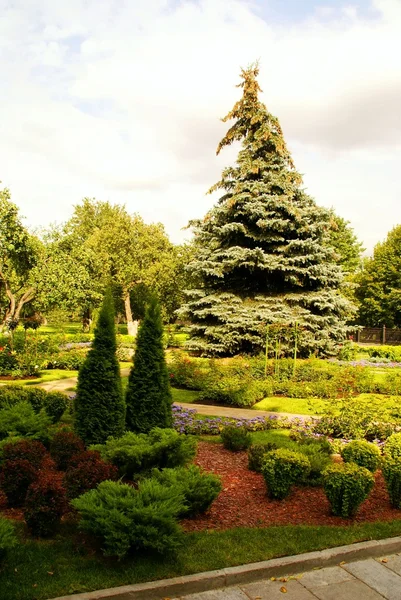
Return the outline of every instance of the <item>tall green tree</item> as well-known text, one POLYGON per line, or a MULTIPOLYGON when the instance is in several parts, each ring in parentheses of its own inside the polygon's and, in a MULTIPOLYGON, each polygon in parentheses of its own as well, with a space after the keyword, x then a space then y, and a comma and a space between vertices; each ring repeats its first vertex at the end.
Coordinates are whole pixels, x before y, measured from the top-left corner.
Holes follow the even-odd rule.
POLYGON ((389 327, 401 327, 401 225, 397 225, 388 234, 386 240, 376 245, 372 257, 365 260, 363 264, 363 268, 356 278, 357 287, 356 296, 359 302, 359 322, 363 325, 372 327, 385 325, 389 327))
POLYGON ((36 285, 35 280, 32 276, 32 270, 39 261, 41 254, 41 245, 39 240, 24 226, 20 217, 18 207, 12 202, 9 190, 6 188, 0 191, 0 326, 0 330, 8 323, 18 323, 23 307, 34 299, 36 291, 36 285))
MULTIPOLYGON (((78 290, 86 290, 95 301, 99 290, 104 288, 110 280, 120 292, 128 328, 128 332, 131 336, 136 334, 138 324, 131 306, 131 295, 138 286, 158 289, 171 275, 171 267, 176 265, 175 250, 161 224, 146 224, 140 216, 129 214, 124 206, 115 205, 86 198, 81 204, 76 206, 72 217, 65 226, 64 233, 59 246, 64 254, 74 257, 75 267, 70 273, 77 273, 78 290), (89 285, 85 287, 88 279, 89 285)), ((59 280, 66 281, 71 277, 68 273, 59 280)), ((63 290, 68 288, 63 284, 63 290)))
POLYGON ((224 169, 221 179, 210 191, 222 190, 224 194, 203 220, 192 223, 195 234, 196 257, 189 266, 193 279, 198 281, 197 287, 189 292, 188 301, 180 313, 191 320, 191 347, 206 355, 232 355, 243 352, 259 352, 264 346, 267 326, 272 324, 284 327, 299 324, 302 335, 301 351, 306 354, 312 351, 330 352, 346 335, 346 321, 352 306, 341 292, 342 272, 328 243, 330 216, 328 211, 319 207, 303 190, 301 176, 296 170, 284 140, 279 122, 259 99, 258 65, 242 70, 242 97, 222 121, 235 121, 218 146, 217 154, 234 142, 241 142, 242 146, 235 165, 224 169))
POLYGON ((330 227, 328 231, 328 245, 334 248, 336 254, 335 261, 339 264, 346 275, 352 275, 362 267, 362 254, 364 250, 363 245, 359 240, 349 222, 338 215, 332 209, 330 212, 330 227))
POLYGON ((160 306, 156 297, 152 297, 147 308, 145 317, 139 328, 135 353, 133 359, 133 366, 130 373, 126 396, 127 416, 127 429, 138 432, 147 432, 156 427, 172 427, 172 400, 163 344, 163 329, 160 306))
POLYGON ((116 355, 116 336, 112 292, 108 289, 105 295, 95 331, 93 345, 86 359, 79 372, 77 390, 75 401, 75 428, 86 444, 104 443, 109 436, 121 436, 125 427, 125 403, 123 397, 119 364, 116 355))

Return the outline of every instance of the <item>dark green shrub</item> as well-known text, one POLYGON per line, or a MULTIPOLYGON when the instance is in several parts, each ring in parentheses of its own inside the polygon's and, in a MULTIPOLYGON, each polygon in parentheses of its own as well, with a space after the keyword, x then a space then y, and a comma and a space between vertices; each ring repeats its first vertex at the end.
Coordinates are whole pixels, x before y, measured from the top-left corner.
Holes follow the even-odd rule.
POLYGON ((181 516, 187 516, 191 517, 207 511, 210 506, 222 489, 221 478, 213 474, 204 472, 198 467, 191 464, 188 468, 180 467, 172 469, 156 470, 152 471, 151 476, 162 485, 173 489, 182 491, 185 501, 185 506, 184 511, 181 516))
POLYGON ((46 361, 45 369, 79 370, 83 365, 85 361, 87 355, 86 351, 72 350, 67 351, 59 352, 46 361))
POLYGON ((344 446, 341 451, 341 455, 345 463, 354 463, 361 467, 366 467, 369 471, 374 472, 379 468, 380 462, 380 452, 377 446, 368 442, 361 440, 355 440, 344 446))
POLYGON ((401 461, 399 457, 392 457, 389 455, 384 458, 382 465, 382 470, 390 500, 391 506, 397 509, 401 509, 401 461))
POLYGON ((146 433, 156 427, 167 428, 172 427, 172 399, 163 343, 163 327, 160 306, 156 298, 152 298, 147 308, 145 316, 139 328, 136 343, 136 347, 126 393, 127 415, 126 419, 127 429, 135 432, 146 433))
POLYGON ((278 448, 275 443, 263 443, 253 444, 249 447, 248 452, 248 466, 249 470, 255 471, 260 473, 262 471, 262 467, 265 455, 270 451, 278 448))
POLYGON ((125 476, 131 479, 135 479, 140 475, 149 471, 153 468, 171 468, 185 465, 194 458, 196 450, 196 442, 193 437, 182 435, 174 430, 156 428, 147 434, 137 434, 130 432, 117 439, 111 438, 103 445, 92 446, 93 450, 99 451, 103 459, 117 466, 121 476, 125 476))
POLYGON ((58 423, 69 405, 69 401, 65 394, 58 392, 47 392, 47 393, 44 399, 43 406, 47 414, 51 419, 53 424, 58 423))
POLYGON ((76 398, 74 403, 75 413, 75 428, 77 433, 86 444, 101 443, 105 442, 109 436, 119 436, 123 434, 125 423, 125 404, 123 399, 119 364, 116 355, 116 338, 113 301, 111 291, 107 290, 97 324, 92 348, 88 353, 86 359, 79 372, 76 398))
POLYGON ((61 429, 55 433, 50 442, 50 454, 55 461, 58 469, 63 471, 67 469, 71 461, 72 457, 83 452, 85 448, 82 440, 73 432, 65 429, 61 429))
POLYGON ((3 463, 0 479, 1 487, 7 497, 8 502, 11 507, 20 506, 24 503, 28 487, 34 482, 37 477, 38 471, 27 459, 17 459, 15 460, 8 460, 3 463))
POLYGON ((225 448, 231 451, 237 451, 246 450, 251 445, 252 439, 250 434, 245 427, 227 426, 222 428, 221 435, 222 443, 225 448))
POLYGON ((29 486, 26 496, 24 506, 24 515, 27 525, 33 534, 42 537, 48 536, 54 533, 61 520, 61 518, 67 507, 66 494, 59 477, 54 471, 46 471, 39 474, 38 479, 29 486))
POLYGON ((290 492, 291 486, 309 475, 310 469, 310 463, 307 457, 299 452, 295 452, 282 448, 283 449, 274 450, 268 453, 265 457, 262 468, 262 473, 266 483, 269 497, 277 499, 284 499, 290 492))
POLYGON ((374 476, 367 468, 357 466, 355 463, 333 464, 326 469, 323 475, 323 480, 324 490, 330 503, 332 512, 334 515, 346 518, 355 516, 360 504, 369 496, 374 484, 374 476))
POLYGON ((0 411, 0 440, 9 437, 27 437, 39 440, 43 442, 47 441, 49 436, 48 431, 51 421, 43 409, 37 414, 30 403, 24 401, 7 408, 3 407, 0 411))
POLYGON ((9 520, 4 518, 0 518, 0 561, 4 559, 8 551, 17 545, 17 538, 15 534, 14 526, 9 520))
POLYGON ((36 413, 40 412, 43 408, 51 419, 53 423, 58 422, 68 406, 68 399, 65 395, 58 392, 48 392, 40 388, 35 387, 9 386, 2 386, 0 389, 0 408, 8 408, 17 404, 22 401, 30 403, 36 413))
POLYGON ((64 479, 64 485, 66 489, 68 498, 75 498, 88 491, 94 488, 100 483, 107 480, 116 480, 118 477, 118 471, 117 467, 102 460, 98 452, 90 451, 85 451, 80 454, 73 456, 70 461, 70 465, 65 474, 64 479))
POLYGON ((396 433, 389 436, 387 440, 384 447, 384 456, 389 457, 396 459, 401 459, 401 433, 396 433))
POLYGON ((130 549, 139 550, 154 550, 161 553, 174 550, 181 544, 183 537, 182 531, 177 521, 178 516, 185 510, 185 501, 181 490, 177 490, 159 483, 153 479, 141 481, 137 489, 130 485, 117 482, 106 481, 102 483, 95 489, 72 501, 72 505, 81 515, 80 527, 101 539, 104 554, 108 556, 113 555, 120 557, 125 556, 130 549))

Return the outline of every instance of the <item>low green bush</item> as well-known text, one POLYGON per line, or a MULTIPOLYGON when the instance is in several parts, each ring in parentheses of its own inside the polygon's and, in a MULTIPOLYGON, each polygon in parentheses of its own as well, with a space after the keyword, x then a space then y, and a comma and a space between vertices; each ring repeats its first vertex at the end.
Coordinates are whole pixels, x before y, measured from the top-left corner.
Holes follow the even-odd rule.
POLYGON ((203 388, 205 382, 206 374, 199 366, 198 362, 194 359, 190 358, 186 353, 179 351, 175 351, 172 355, 171 359, 167 366, 171 385, 177 388, 195 390, 199 390, 203 388))
POLYGON ((401 346, 390 346, 382 345, 380 346, 376 346, 368 347, 367 351, 370 357, 381 358, 385 358, 397 362, 401 362, 401 346))
POLYGON ((384 458, 382 465, 382 470, 390 500, 391 506, 397 509, 401 509, 401 462, 400 457, 393 457, 389 455, 384 458))
POLYGON ((51 420, 43 409, 37 414, 30 403, 26 402, 20 402, 10 407, 0 409, 0 440, 9 437, 26 437, 39 440, 43 442, 47 442, 49 437, 48 429, 51 424, 51 420))
POLYGON ((185 511, 185 500, 181 489, 176 489, 161 484, 154 479, 148 479, 140 482, 137 489, 130 485, 118 482, 106 481, 102 483, 95 489, 88 492, 71 502, 72 506, 78 511, 81 517, 79 527, 102 539, 102 547, 105 555, 122 557, 126 555, 130 549, 143 551, 152 550, 162 553, 175 550, 182 543, 183 533, 177 521, 178 517, 185 511))
POLYGON ((401 459, 401 433, 395 433, 390 435, 386 441, 383 452, 386 457, 390 457, 394 459, 401 459))
POLYGON ((259 473, 262 471, 262 467, 265 455, 272 450, 277 449, 277 445, 271 442, 266 443, 252 444, 248 450, 248 469, 259 473))
POLYGON ((322 475, 324 471, 331 462, 331 457, 326 451, 324 445, 311 443, 313 444, 300 444, 298 448, 298 452, 304 455, 309 461, 310 467, 308 471, 305 471, 304 475, 301 480, 301 483, 308 485, 320 485, 322 481, 322 475))
POLYGON ((242 378, 236 375, 219 377, 206 382, 199 396, 199 401, 210 401, 216 404, 240 407, 250 407, 264 398, 273 394, 273 385, 271 380, 259 381, 246 378, 242 378))
POLYGON ((43 409, 51 419, 53 423, 57 423, 61 418, 67 408, 69 403, 67 397, 59 392, 49 392, 37 387, 33 387, 13 386, 0 386, 0 409, 9 407, 17 404, 22 401, 30 403, 34 410, 38 412, 43 409))
POLYGON ((168 429, 155 428, 148 434, 137 434, 129 432, 118 438, 110 438, 105 444, 91 446, 92 450, 98 451, 103 459, 117 466, 121 475, 133 479, 149 471, 153 468, 171 468, 185 465, 191 461, 195 455, 196 449, 196 442, 194 438, 180 434, 174 430, 168 429))
POLYGON ((15 534, 15 530, 13 525, 8 519, 0 517, 0 562, 4 559, 8 551, 17 545, 17 538, 15 534))
POLYGON ((220 477, 211 473, 204 472, 198 467, 191 464, 188 468, 180 467, 172 469, 156 470, 152 470, 151 477, 164 486, 177 490, 181 490, 185 500, 185 505, 183 513, 179 516, 187 516, 191 517, 206 512, 220 492, 222 488, 220 477))
POLYGON ((79 370, 83 364, 86 358, 87 350, 70 350, 66 351, 63 351, 56 354, 46 361, 45 368, 50 370, 51 369, 75 370, 79 370))
POLYGON ((310 469, 310 463, 307 457, 303 454, 282 448, 283 449, 273 450, 266 455, 262 466, 262 473, 266 483, 269 497, 276 499, 284 499, 290 492, 292 485, 308 476, 310 469))
POLYGON ((354 463, 346 463, 344 464, 334 464, 327 468, 323 474, 323 484, 325 493, 331 505, 331 510, 334 515, 346 518, 355 516, 356 512, 363 501, 369 496, 374 484, 374 475, 367 469, 359 466, 354 463))
POLYGON ((380 393, 395 396, 401 395, 401 370, 388 370, 385 375, 384 379, 381 383, 377 384, 377 388, 380 393))
POLYGON ((224 448, 234 452, 238 451, 245 450, 251 445, 252 439, 250 434, 245 427, 225 426, 221 432, 221 437, 224 448))
POLYGON ((379 468, 381 458, 380 451, 376 445, 362 440, 354 440, 342 448, 341 455, 345 463, 354 463, 361 467, 366 467, 369 471, 374 472, 379 468))

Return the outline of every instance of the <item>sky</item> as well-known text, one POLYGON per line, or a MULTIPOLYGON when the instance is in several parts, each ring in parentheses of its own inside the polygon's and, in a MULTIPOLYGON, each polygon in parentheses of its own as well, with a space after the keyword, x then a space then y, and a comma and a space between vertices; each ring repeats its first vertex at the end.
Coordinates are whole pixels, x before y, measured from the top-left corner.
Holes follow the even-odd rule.
POLYGON ((350 222, 369 253, 401 219, 401 0, 117 0, 0 0, 0 182, 9 189, 28 225, 35 227, 64 222, 84 197, 124 204, 130 212, 140 213, 147 222, 162 222, 174 242, 181 242, 190 234, 184 229, 190 219, 202 217, 218 198, 205 192, 219 179, 222 168, 234 162, 238 148, 233 147, 216 156, 216 149, 228 126, 220 121, 241 95, 238 87, 240 69, 259 59, 262 100, 280 121, 298 171, 303 174, 304 186, 320 205, 332 208, 350 222))

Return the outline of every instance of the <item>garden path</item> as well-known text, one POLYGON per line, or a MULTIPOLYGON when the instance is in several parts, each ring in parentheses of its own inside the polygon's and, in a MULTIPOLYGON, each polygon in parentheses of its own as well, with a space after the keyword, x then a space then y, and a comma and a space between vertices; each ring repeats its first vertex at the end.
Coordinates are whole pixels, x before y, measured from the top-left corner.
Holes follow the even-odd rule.
MULTIPOLYGON (((289 413, 282 413, 240 408, 207 405, 192 403, 178 403, 183 409, 195 409, 199 414, 213 416, 240 418, 245 418, 249 419, 257 417, 267 417, 271 416, 297 418, 305 420, 309 418, 308 416, 289 413)), ((76 377, 69 378, 42 383, 37 386, 49 391, 57 391, 65 393, 76 387, 77 381, 76 377)), ((121 376, 128 376, 131 368, 121 369, 121 376)))

